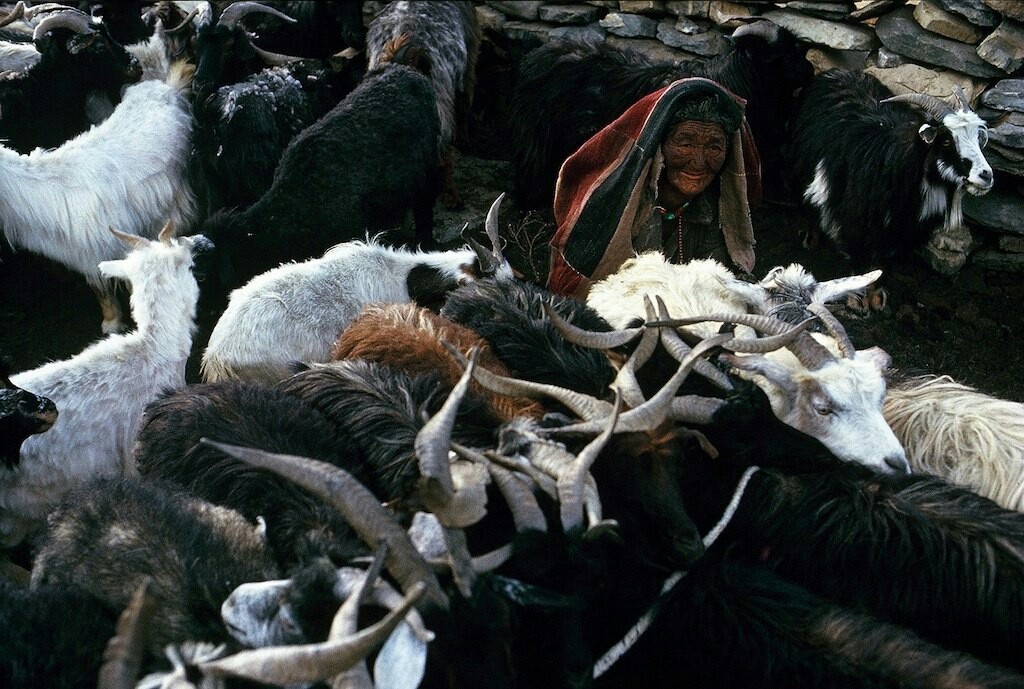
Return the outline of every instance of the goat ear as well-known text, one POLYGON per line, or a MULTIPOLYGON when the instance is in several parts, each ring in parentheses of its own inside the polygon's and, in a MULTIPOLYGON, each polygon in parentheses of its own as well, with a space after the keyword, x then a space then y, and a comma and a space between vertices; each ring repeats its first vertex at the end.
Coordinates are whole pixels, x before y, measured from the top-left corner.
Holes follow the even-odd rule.
POLYGON ((879 371, 884 373, 891 365, 891 356, 884 350, 876 346, 862 350, 858 350, 855 357, 857 361, 867 361, 876 365, 879 371))
POLYGON ((781 403, 785 408, 782 413, 788 412, 796 398, 798 390, 797 384, 793 379, 793 370, 763 355, 757 354, 742 355, 722 354, 719 358, 734 368, 741 371, 759 375, 763 379, 755 381, 766 393, 772 402, 773 407, 781 403))
POLYGON ((882 274, 882 270, 876 270, 864 274, 839 278, 820 283, 814 288, 812 302, 826 303, 840 299, 850 293, 862 290, 880 278, 882 274))
POLYGON ((124 268, 124 260, 113 260, 111 261, 104 261, 98 264, 98 268, 101 274, 106 278, 119 279, 127 279, 128 275, 124 268))
POLYGON ((924 124, 919 128, 918 135, 923 141, 929 145, 933 143, 938 133, 938 128, 929 124, 924 124))

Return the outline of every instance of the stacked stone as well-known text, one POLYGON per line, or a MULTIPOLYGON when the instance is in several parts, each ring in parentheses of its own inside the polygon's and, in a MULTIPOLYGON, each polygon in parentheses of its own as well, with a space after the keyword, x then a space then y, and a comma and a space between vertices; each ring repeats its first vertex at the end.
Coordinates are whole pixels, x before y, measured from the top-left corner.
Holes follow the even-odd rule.
POLYGON ((973 252, 972 260, 989 268, 1024 272, 1024 0, 638 0, 587 0, 580 2, 509 1, 489 0, 477 3, 477 12, 485 28, 513 40, 535 45, 555 37, 574 36, 632 48, 654 59, 680 62, 714 56, 728 49, 727 35, 740 25, 762 18, 769 19, 814 46, 808 55, 818 71, 833 67, 857 69, 873 74, 895 93, 925 92, 953 103, 953 85, 961 85, 982 117, 993 118, 990 145, 985 151, 996 173, 996 188, 984 197, 965 199, 965 214, 971 229, 937 238, 925 255, 936 269, 948 273, 957 271, 973 252))

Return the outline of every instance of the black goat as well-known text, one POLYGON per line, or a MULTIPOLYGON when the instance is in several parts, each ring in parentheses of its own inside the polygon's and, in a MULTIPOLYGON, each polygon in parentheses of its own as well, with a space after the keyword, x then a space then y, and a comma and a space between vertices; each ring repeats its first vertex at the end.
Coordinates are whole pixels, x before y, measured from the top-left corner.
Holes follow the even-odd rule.
POLYGON ((970 108, 962 92, 958 90, 959 110, 934 97, 919 94, 896 96, 873 76, 849 70, 830 70, 817 77, 801 94, 799 109, 793 120, 792 135, 794 184, 808 204, 816 210, 821 231, 860 268, 906 256, 924 245, 935 229, 962 225, 961 201, 963 189, 976 196, 986 193, 993 184, 993 173, 981 150, 988 137, 985 124, 970 108))
POLYGON ((0 580, 0 617, 4 622, 0 627, 0 685, 11 688, 47 687, 53 689, 95 689, 105 645, 114 632, 117 614, 88 593, 73 587, 43 586, 28 590, 0 580))
POLYGON ((120 44, 125 46, 145 41, 153 34, 155 17, 147 16, 146 9, 154 3, 141 0, 119 0, 115 2, 82 2, 80 9, 89 12, 94 17, 99 17, 112 38, 120 44))
POLYGON ((355 60, 345 60, 337 70, 316 60, 302 60, 282 66, 266 68, 238 83, 224 86, 194 108, 196 122, 195 149, 202 168, 212 208, 246 207, 254 203, 270 188, 276 168, 286 147, 297 134, 324 115, 355 87, 362 75, 362 65, 355 60))
POLYGON ((278 53, 326 60, 347 48, 362 50, 365 44, 366 29, 364 25, 361 0, 347 0, 343 2, 318 2, 314 0, 271 0, 262 4, 276 8, 296 21, 287 23, 277 15, 266 13, 247 14, 241 23, 257 36, 256 41, 261 48, 278 53))
POLYGON ((578 301, 549 291, 521 280, 486 279, 464 285, 450 292, 440 313, 443 317, 474 331, 488 343, 494 353, 515 376, 536 382, 552 384, 598 397, 606 397, 609 383, 615 378, 615 372, 605 353, 568 342, 553 326, 543 310, 542 303, 551 304, 558 313, 578 327, 594 331, 608 331, 612 327, 592 309, 578 301))
MULTIPOLYGON (((776 172, 783 170, 782 149, 788 141, 787 126, 794 109, 794 92, 812 81, 813 69, 805 57, 806 49, 787 31, 767 22, 758 22, 735 30, 730 51, 708 61, 678 65, 655 63, 639 53, 602 44, 568 40, 552 41, 528 54, 520 65, 509 109, 515 196, 519 208, 551 209, 555 184, 562 162, 594 134, 613 121, 639 99, 683 77, 704 77, 717 82, 747 101, 746 114, 765 170, 776 172)), ((784 182, 784 175, 766 174, 767 183, 784 182)))
POLYGON ((227 642, 231 639, 219 615, 222 602, 242 583, 276 578, 280 574, 266 544, 265 524, 252 524, 235 511, 212 505, 155 482, 136 479, 99 479, 68 494, 65 501, 50 515, 49 527, 39 546, 32 573, 32 586, 76 587, 96 597, 116 616, 128 603, 146 576, 152 579, 148 592, 158 601, 148 640, 150 651, 159 656, 166 644, 193 641, 227 642))
POLYGON ((0 358, 0 466, 13 470, 19 465, 21 443, 29 436, 48 430, 56 420, 58 412, 53 402, 47 398, 39 396, 17 387, 10 380, 10 361, 0 358))
POLYGON ((33 34, 34 44, 41 55, 38 63, 25 71, 12 74, 0 81, 0 138, 4 145, 21 153, 27 153, 36 148, 54 148, 93 126, 87 110, 90 95, 97 92, 114 104, 120 103, 121 88, 138 80, 142 73, 138 61, 112 39, 103 24, 92 24, 87 15, 76 10, 68 9, 51 13, 38 23, 33 34))
POLYGON ((438 181, 437 114, 430 82, 423 75, 408 67, 392 63, 369 73, 357 88, 325 116, 294 138, 284 153, 270 189, 246 211, 217 213, 204 223, 200 232, 212 236, 222 254, 220 275, 223 288, 235 287, 280 263, 318 256, 338 242, 365 237, 367 230, 380 229, 399 223, 411 207, 420 244, 432 244, 433 223, 432 214, 438 181))
POLYGON ((310 405, 274 389, 239 381, 196 385, 165 395, 147 407, 137 439, 134 455, 140 472, 145 476, 166 480, 205 500, 236 510, 250 520, 262 515, 267 521, 267 539, 282 569, 289 571, 311 558, 323 554, 340 564, 366 551, 337 512, 288 481, 252 469, 209 446, 199 444, 200 437, 215 437, 229 443, 245 444, 270 451, 313 457, 358 471, 348 460, 355 450, 344 435, 338 433, 333 423, 310 405))

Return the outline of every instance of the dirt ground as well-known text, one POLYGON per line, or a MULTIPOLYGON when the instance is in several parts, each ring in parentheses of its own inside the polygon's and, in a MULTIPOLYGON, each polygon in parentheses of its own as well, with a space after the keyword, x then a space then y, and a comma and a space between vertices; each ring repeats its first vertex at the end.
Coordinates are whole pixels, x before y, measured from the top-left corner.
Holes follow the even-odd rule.
MULTIPOLYGON (((1024 347, 1024 283, 1018 275, 982 270, 969 265, 956 276, 941 276, 916 260, 897 267, 888 278, 889 301, 884 311, 860 319, 843 309, 839 313, 857 347, 879 346, 891 354, 894 365, 902 370, 948 374, 955 379, 1001 397, 1024 402, 1024 347)), ((12 255, 6 248, 0 255, 0 354, 12 358, 15 371, 25 370, 50 360, 70 357, 100 336, 99 325, 101 318, 97 302, 81 278, 45 260, 23 253, 12 255)), ((769 204, 754 212, 757 241, 757 275, 762 275, 772 266, 799 261, 821 280, 848 274, 848 266, 826 246, 812 251, 801 247, 797 229, 804 220, 799 209, 769 204)), ((534 215, 520 216, 511 206, 502 213, 502 231, 508 235, 508 257, 525 276, 543 282, 547 258, 546 240, 552 228, 534 215)), ((459 178, 471 213, 482 220, 490 201, 506 186, 502 177, 509 166, 466 156, 460 161, 459 178)), ((212 313, 201 318, 195 353, 188 366, 187 380, 197 381, 197 357, 214 322, 212 313)))

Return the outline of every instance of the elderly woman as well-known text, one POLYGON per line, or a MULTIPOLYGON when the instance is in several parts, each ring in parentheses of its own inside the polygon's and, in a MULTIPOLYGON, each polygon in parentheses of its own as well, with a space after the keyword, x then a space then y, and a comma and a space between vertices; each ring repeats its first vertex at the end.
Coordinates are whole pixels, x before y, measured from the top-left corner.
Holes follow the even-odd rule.
POLYGON ((641 99, 577 150, 562 166, 556 186, 554 212, 558 228, 553 238, 548 289, 584 299, 592 283, 616 271, 628 259, 644 251, 659 249, 673 261, 684 262, 693 258, 714 258, 746 274, 754 269, 754 241, 749 212, 750 204, 761 201, 760 170, 757 152, 743 116, 744 101, 711 80, 692 78, 678 81, 641 99))

